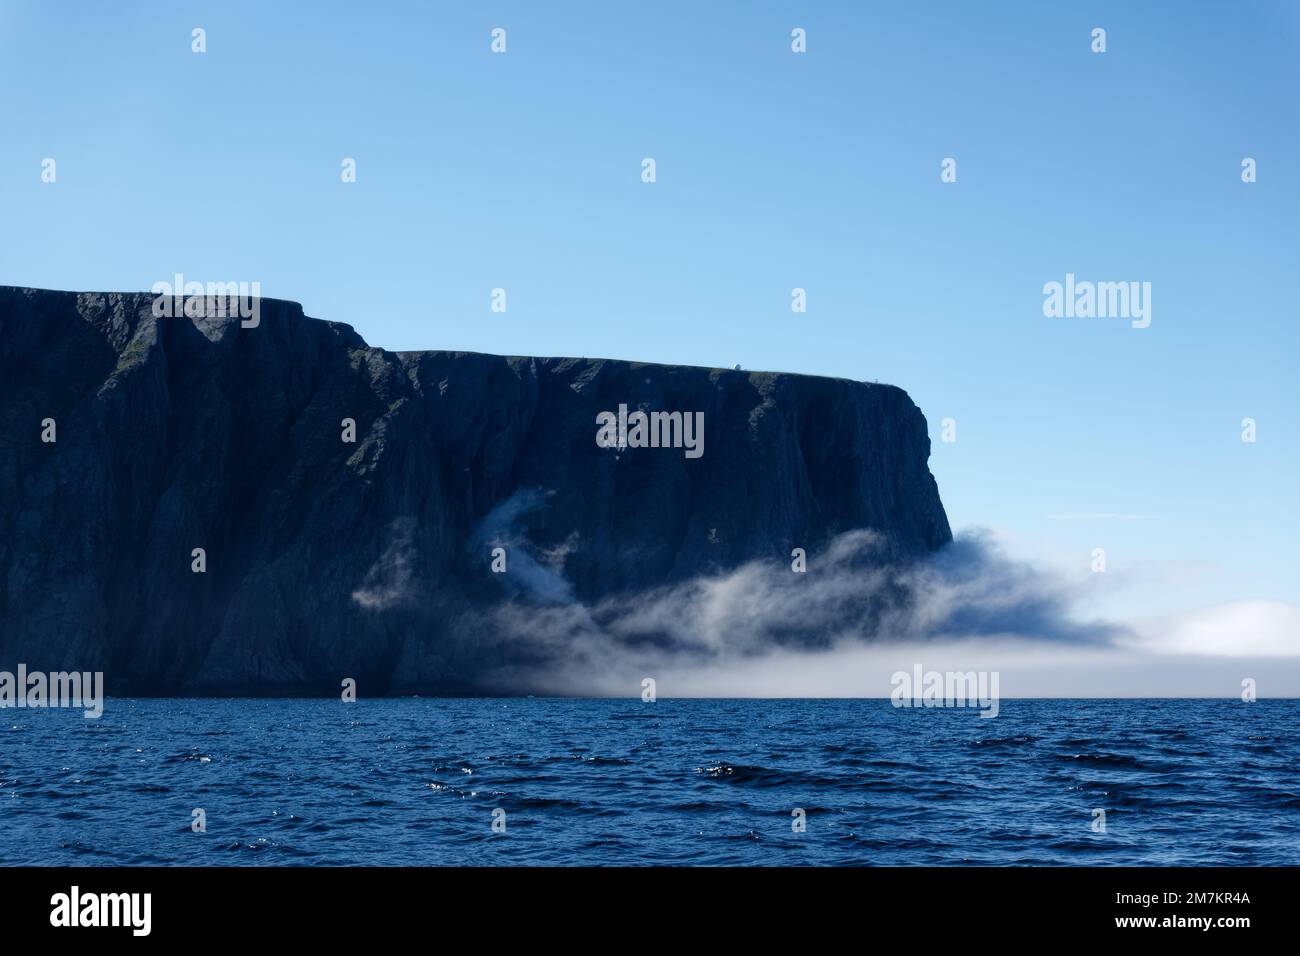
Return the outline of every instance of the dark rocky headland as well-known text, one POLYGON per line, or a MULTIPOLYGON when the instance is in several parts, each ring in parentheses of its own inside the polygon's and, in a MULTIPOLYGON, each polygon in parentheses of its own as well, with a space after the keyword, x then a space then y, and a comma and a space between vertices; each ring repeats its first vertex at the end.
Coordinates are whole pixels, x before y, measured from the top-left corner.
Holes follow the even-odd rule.
POLYGON ((484 635, 484 614, 500 603, 597 602, 759 561, 789 567, 792 548, 806 548, 812 575, 818 548, 840 533, 868 527, 881 535, 878 562, 914 562, 950 542, 952 535, 929 468, 925 417, 900 388, 830 378, 578 358, 533 358, 433 351, 394 353, 370 346, 348 325, 305 317, 298 304, 262 298, 259 325, 245 329, 237 318, 154 318, 150 294, 76 293, 0 287, 0 669, 102 670, 114 694, 338 694, 341 678, 355 677, 364 694, 491 692, 490 673, 512 655, 510 634, 484 635), (620 406, 704 414, 705 454, 692 460, 675 448, 598 448, 596 415, 620 406), (493 574, 490 551, 504 544, 509 570, 493 574), (356 421, 355 444, 340 439, 348 417, 356 421), (206 571, 194 572, 194 548, 205 550, 206 571))

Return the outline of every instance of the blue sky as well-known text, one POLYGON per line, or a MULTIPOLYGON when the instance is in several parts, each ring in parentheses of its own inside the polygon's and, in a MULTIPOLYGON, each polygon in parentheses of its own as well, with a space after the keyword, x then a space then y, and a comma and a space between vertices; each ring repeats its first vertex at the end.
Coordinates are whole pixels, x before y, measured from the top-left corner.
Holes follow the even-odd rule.
POLYGON ((1166 612, 1249 598, 1297 602, 1297 305, 1299 5, 1290 2, 1022 4, 916 3, 321 3, 306 7, 260 3, 0 3, 0 283, 83 290, 143 290, 169 277, 259 281, 264 295, 300 300, 310 315, 351 323, 374 346, 605 357, 793 371, 890 382, 905 388, 928 416, 935 441, 931 465, 955 528, 985 526, 1085 573, 1093 547, 1107 549, 1109 583, 1097 606, 1166 612), (1044 318, 1042 285, 1070 272, 1086 279, 1152 283, 1152 323, 1044 318), (489 52, 491 28, 507 29, 507 54, 489 52), (791 28, 807 29, 808 53, 790 52, 791 28), (944 417, 957 419, 957 442, 936 441, 944 417), (508 312, 489 311, 492 288, 507 288, 508 312), (807 289, 808 312, 790 312, 791 288, 807 289), (340 183, 342 158, 357 159, 358 182, 340 183), (957 159, 958 182, 939 182, 944 157, 957 159), (1257 419, 1258 443, 1240 441, 1240 421, 1257 419), (191 53, 192 28, 207 30, 208 53, 191 53), (640 181, 642 157, 657 160, 657 183, 640 181), (1107 29, 1107 53, 1091 53, 1090 32, 1107 29), (1259 182, 1243 184, 1240 163, 1256 158, 1259 182), (57 183, 40 182, 43 158, 57 160, 57 183))

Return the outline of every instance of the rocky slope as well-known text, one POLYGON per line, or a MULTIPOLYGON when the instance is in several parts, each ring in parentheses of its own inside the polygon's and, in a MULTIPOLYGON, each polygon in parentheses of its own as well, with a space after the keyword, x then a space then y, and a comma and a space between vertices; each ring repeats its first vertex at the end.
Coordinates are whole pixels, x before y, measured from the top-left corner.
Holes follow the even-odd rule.
POLYGON ((392 353, 368 346, 349 326, 305 317, 297 304, 264 298, 257 328, 243 328, 237 319, 153 318, 148 294, 70 293, 0 287, 0 668, 103 670, 113 693, 337 693, 341 677, 352 676, 368 694, 491 692, 487 673, 511 653, 508 634, 485 643, 475 622, 496 602, 590 602, 761 560, 789 564, 792 547, 816 550, 838 532, 869 527, 883 535, 878 561, 904 562, 926 555, 952 539, 928 464, 929 444, 924 416, 899 388, 826 378, 590 359, 513 357, 441 352, 392 353), (597 447, 596 415, 628 408, 704 413, 704 455, 691 460, 679 449, 597 447), (508 570, 493 574, 490 551, 505 546, 508 570), (346 417, 356 421, 355 443, 341 440, 346 417), (205 549, 206 571, 193 571, 195 548, 205 549))

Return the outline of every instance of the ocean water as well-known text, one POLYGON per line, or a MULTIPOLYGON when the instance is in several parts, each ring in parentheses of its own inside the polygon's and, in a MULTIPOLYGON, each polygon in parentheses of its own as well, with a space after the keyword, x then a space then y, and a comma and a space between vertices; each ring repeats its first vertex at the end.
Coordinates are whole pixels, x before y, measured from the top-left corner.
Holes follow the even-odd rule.
POLYGON ((886 700, 725 700, 399 699, 362 701, 110 699, 100 720, 84 720, 79 711, 0 710, 0 861, 5 864, 400 865, 611 865, 1208 864, 1300 864, 1300 700, 1004 700, 994 720, 963 709, 896 709, 886 700), (193 809, 204 809, 207 832, 192 832, 193 809), (1105 810, 1106 833, 1093 832, 1094 807, 1105 810), (794 809, 805 810, 806 831, 793 831, 794 809))

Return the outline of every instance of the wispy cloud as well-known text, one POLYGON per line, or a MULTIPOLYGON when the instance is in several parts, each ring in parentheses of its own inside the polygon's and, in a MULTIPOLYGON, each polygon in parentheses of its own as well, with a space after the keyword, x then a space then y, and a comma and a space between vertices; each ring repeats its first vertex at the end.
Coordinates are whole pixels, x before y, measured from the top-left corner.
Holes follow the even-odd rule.
POLYGON ((352 592, 352 599, 363 608, 380 611, 388 609, 401 603, 411 595, 412 585, 412 547, 415 523, 412 519, 397 519, 391 526, 390 541, 383 553, 368 571, 362 587, 352 592))
POLYGON ((1119 513, 1111 512, 1083 512, 1081 513, 1059 513, 1047 515, 1050 520, 1075 521, 1110 520, 1131 521, 1156 519, 1157 515, 1119 513))
POLYGON ((568 604, 573 601, 572 588, 562 573, 563 561, 576 545, 576 535, 554 548, 542 550, 532 549, 520 527, 522 519, 543 507, 548 496, 540 490, 527 489, 516 492, 492 510, 480 523, 471 536, 471 553, 482 554, 485 548, 505 548, 508 572, 499 576, 500 584, 526 599, 544 604, 568 604))

